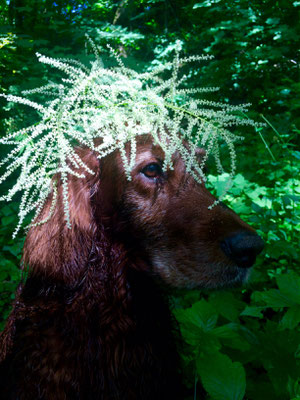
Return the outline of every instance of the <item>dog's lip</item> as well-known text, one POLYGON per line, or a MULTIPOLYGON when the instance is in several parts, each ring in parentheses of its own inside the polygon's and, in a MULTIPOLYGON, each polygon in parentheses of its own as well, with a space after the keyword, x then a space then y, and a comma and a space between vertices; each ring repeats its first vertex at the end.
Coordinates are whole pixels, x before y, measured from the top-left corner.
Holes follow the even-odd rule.
POLYGON ((240 262, 234 262, 234 261, 229 259, 229 263, 228 260, 225 265, 231 269, 236 270, 250 270, 254 267, 255 263, 255 259, 254 261, 252 260, 248 261, 244 260, 240 262))
POLYGON ((238 283, 240 282, 241 283, 245 282, 248 278, 252 269, 251 267, 246 267, 248 268, 242 267, 236 264, 234 270, 235 268, 235 278, 234 276, 233 280, 238 283))
POLYGON ((225 275, 226 273, 227 278, 230 281, 242 282, 246 280, 248 277, 252 268, 247 267, 247 268, 239 266, 238 264, 234 264, 230 265, 227 264, 227 269, 225 275))
POLYGON ((201 282, 197 285, 191 286, 194 288, 198 287, 200 290, 204 288, 207 289, 224 289, 229 288, 240 287, 247 282, 249 277, 251 268, 241 268, 236 265, 230 265, 226 264, 226 271, 222 272, 218 272, 208 277, 208 279, 205 283, 201 282))

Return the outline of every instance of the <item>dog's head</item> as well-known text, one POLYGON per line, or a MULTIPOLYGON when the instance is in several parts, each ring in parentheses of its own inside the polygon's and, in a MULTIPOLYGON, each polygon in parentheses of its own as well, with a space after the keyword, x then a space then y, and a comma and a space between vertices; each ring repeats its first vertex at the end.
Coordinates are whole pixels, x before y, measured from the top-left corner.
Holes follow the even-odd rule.
MULTIPOLYGON (((137 249, 149 260, 153 271, 174 287, 220 287, 242 282, 248 277, 250 268, 263 247, 263 241, 248 224, 243 221, 230 209, 221 203, 209 208, 216 200, 205 187, 204 183, 200 184, 187 172, 183 161, 178 153, 173 156, 173 169, 163 170, 164 153, 158 145, 154 145, 150 138, 143 138, 138 142, 136 162, 131 174, 131 181, 125 180, 120 156, 111 156, 103 169, 103 180, 113 176, 108 188, 104 183, 101 198, 105 197, 105 191, 112 196, 108 203, 118 212, 118 216, 122 221, 123 239, 129 247, 137 249)), ((199 163, 204 155, 204 150, 198 149, 199 163)))
MULTIPOLYGON (((164 153, 158 145, 154 145, 150 137, 145 136, 138 139, 135 165, 131 173, 131 180, 127 180, 120 154, 116 151, 100 162, 90 150, 79 150, 80 155, 89 166, 95 171, 95 175, 83 181, 75 177, 70 178, 69 190, 70 210, 72 229, 68 230, 63 225, 62 207, 58 205, 62 202, 62 195, 60 190, 57 210, 51 220, 44 225, 32 228, 27 237, 24 254, 25 261, 31 264, 49 264, 49 256, 45 257, 45 253, 54 252, 51 263, 59 273, 60 263, 72 274, 69 259, 79 267, 89 256, 98 225, 104 227, 102 231, 106 232, 106 246, 115 241, 121 241, 130 253, 135 252, 145 261, 151 271, 158 275, 167 283, 176 287, 221 287, 243 282, 249 274, 249 270, 263 247, 263 241, 248 224, 243 221, 231 210, 221 203, 209 208, 216 200, 205 187, 204 183, 198 183, 187 171, 184 163, 179 154, 173 156, 173 169, 163 170, 164 153), (34 252, 33 247, 40 250, 34 252)), ((41 217, 46 216, 50 206, 50 199, 41 217)), ((198 152, 199 162, 204 153, 200 148, 198 152)))

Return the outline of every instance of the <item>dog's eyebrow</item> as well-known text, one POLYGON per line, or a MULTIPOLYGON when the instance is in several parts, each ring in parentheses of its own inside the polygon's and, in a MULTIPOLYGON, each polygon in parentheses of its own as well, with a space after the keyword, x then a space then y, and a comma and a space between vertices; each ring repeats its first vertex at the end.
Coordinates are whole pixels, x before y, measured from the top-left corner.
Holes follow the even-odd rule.
POLYGON ((136 158, 136 164, 139 164, 145 161, 149 160, 149 162, 155 160, 158 162, 162 164, 163 163, 163 159, 162 154, 158 154, 162 152, 147 150, 144 151, 140 153, 137 153, 136 158))
POLYGON ((141 152, 141 153, 136 155, 136 163, 139 163, 144 161, 150 158, 153 158, 154 157, 153 153, 149 150, 145 150, 147 151, 141 152))

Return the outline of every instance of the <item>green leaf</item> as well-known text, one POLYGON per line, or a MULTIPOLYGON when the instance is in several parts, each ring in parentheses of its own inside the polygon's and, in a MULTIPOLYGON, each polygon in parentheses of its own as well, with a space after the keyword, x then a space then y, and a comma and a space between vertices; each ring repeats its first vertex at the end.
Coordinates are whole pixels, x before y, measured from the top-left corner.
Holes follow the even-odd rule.
POLYGON ((235 323, 231 323, 215 328, 212 332, 213 336, 214 335, 219 339, 220 339, 222 343, 229 347, 243 351, 249 350, 250 346, 248 342, 242 337, 240 336, 239 331, 239 325, 235 323))
POLYGON ((197 361, 197 371, 201 379, 203 386, 210 396, 215 400, 242 400, 244 397, 246 386, 245 372, 243 366, 237 362, 232 362, 229 357, 218 352, 213 353, 200 356, 197 361))
POLYGON ((259 213, 263 211, 263 208, 259 206, 259 205, 254 202, 252 202, 251 206, 252 210, 256 212, 257 213, 259 213))
POLYGON ((6 216, 1 219, 1 222, 3 226, 8 226, 12 224, 14 222, 15 222, 16 219, 14 215, 9 215, 11 216, 6 216))
POLYGON ((217 291, 219 292, 212 293, 209 298, 209 302, 217 312, 225 318, 230 321, 235 321, 237 320, 241 310, 244 308, 244 303, 239 300, 231 292, 227 291, 217 291))
POLYGON ((215 326, 218 318, 217 314, 213 307, 206 301, 203 299, 193 304, 191 308, 188 310, 189 312, 188 316, 189 320, 199 327, 201 327, 204 331, 208 331, 212 330, 215 326))
POLYGON ((240 315, 243 316, 247 316, 254 317, 263 318, 262 309, 261 307, 250 306, 246 306, 246 307, 242 312, 240 315))
POLYGON ((244 189, 249 183, 244 177, 242 174, 238 174, 234 177, 233 181, 233 185, 236 186, 240 187, 238 188, 244 189))
POLYGON ((299 399, 300 397, 300 378, 299 378, 296 380, 292 379, 289 375, 288 380, 288 382, 287 387, 289 395, 294 399, 299 399))
POLYGON ((4 279, 6 279, 8 275, 7 271, 3 270, 3 272, 0 268, 0 281, 4 281, 4 279))
POLYGON ((22 249, 19 243, 16 243, 16 244, 9 246, 4 246, 3 249, 5 251, 7 251, 11 253, 12 255, 17 257, 18 256, 21 254, 22 249))
POLYGON ((292 302, 289 297, 282 294, 279 290, 275 289, 270 289, 270 290, 263 292, 254 292, 252 296, 252 299, 256 302, 261 303, 261 302, 265 303, 266 308, 267 307, 276 308, 286 307, 294 305, 294 304, 293 300, 292 302))
POLYGON ((268 18, 266 21, 267 24, 272 25, 277 25, 280 21, 280 19, 278 18, 268 18))
POLYGON ((10 216, 13 212, 12 208, 7 205, 5 205, 5 206, 1 208, 1 214, 2 214, 7 217, 8 216, 10 216))
POLYGON ((194 3, 193 9, 195 9, 203 7, 203 4, 201 3, 196 3, 195 5, 194 3))
POLYGON ((216 195, 219 196, 223 193, 228 183, 229 179, 229 174, 225 173, 220 175, 219 175, 216 177, 212 175, 209 175, 208 178, 209 183, 212 184, 216 192, 216 195))
POLYGON ((297 304, 300 304, 300 276, 293 272, 291 272, 283 275, 279 275, 276 279, 279 288, 281 293, 297 304))
POLYGON ((283 329, 293 329, 297 327, 299 325, 300 321, 300 305, 294 305, 296 306, 292 306, 285 314, 280 322, 280 328, 283 329))
POLYGON ((234 205, 234 211, 238 214, 251 214, 252 211, 250 206, 248 206, 242 201, 244 200, 239 199, 238 200, 234 205))
POLYGON ((254 190, 248 191, 247 192, 247 196, 251 198, 254 202, 258 199, 263 195, 266 195, 267 192, 266 187, 262 186, 258 187, 257 186, 254 190))
POLYGON ((218 3, 222 0, 206 0, 199 3, 194 4, 193 9, 195 9, 205 7, 210 7, 214 4, 218 3))
POLYGON ((203 299, 195 303, 190 308, 184 309, 178 309, 174 310, 174 314, 177 320, 180 324, 181 333, 183 337, 186 342, 193 346, 205 345, 211 348, 219 348, 220 346, 214 335, 209 335, 216 325, 218 316, 213 307, 203 299))

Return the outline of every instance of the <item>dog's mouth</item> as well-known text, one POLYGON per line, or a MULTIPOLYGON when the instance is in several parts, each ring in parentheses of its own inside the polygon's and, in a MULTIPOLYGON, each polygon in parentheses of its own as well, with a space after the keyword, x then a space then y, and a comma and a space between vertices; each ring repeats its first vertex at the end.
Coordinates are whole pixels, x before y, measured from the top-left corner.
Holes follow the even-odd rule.
POLYGON ((240 286, 246 283, 250 276, 251 272, 251 268, 246 268, 236 265, 231 264, 227 265, 218 265, 218 268, 214 268, 212 272, 207 274, 205 280, 201 280, 196 286, 200 289, 206 288, 211 289, 225 288, 236 287, 240 286))
POLYGON ((237 265, 228 270, 228 272, 226 272, 227 278, 227 282, 229 286, 237 286, 247 282, 251 273, 251 268, 246 267, 237 265))
POLYGON ((189 263, 185 263, 182 259, 182 264, 179 259, 174 260, 170 255, 170 253, 162 252, 156 252, 151 261, 153 274, 158 275, 163 281, 171 286, 179 288, 202 289, 210 289, 232 287, 240 286, 246 282, 250 275, 251 268, 234 262, 229 259, 216 262, 212 262, 208 260, 203 261, 203 253, 196 261, 195 259, 189 263))

